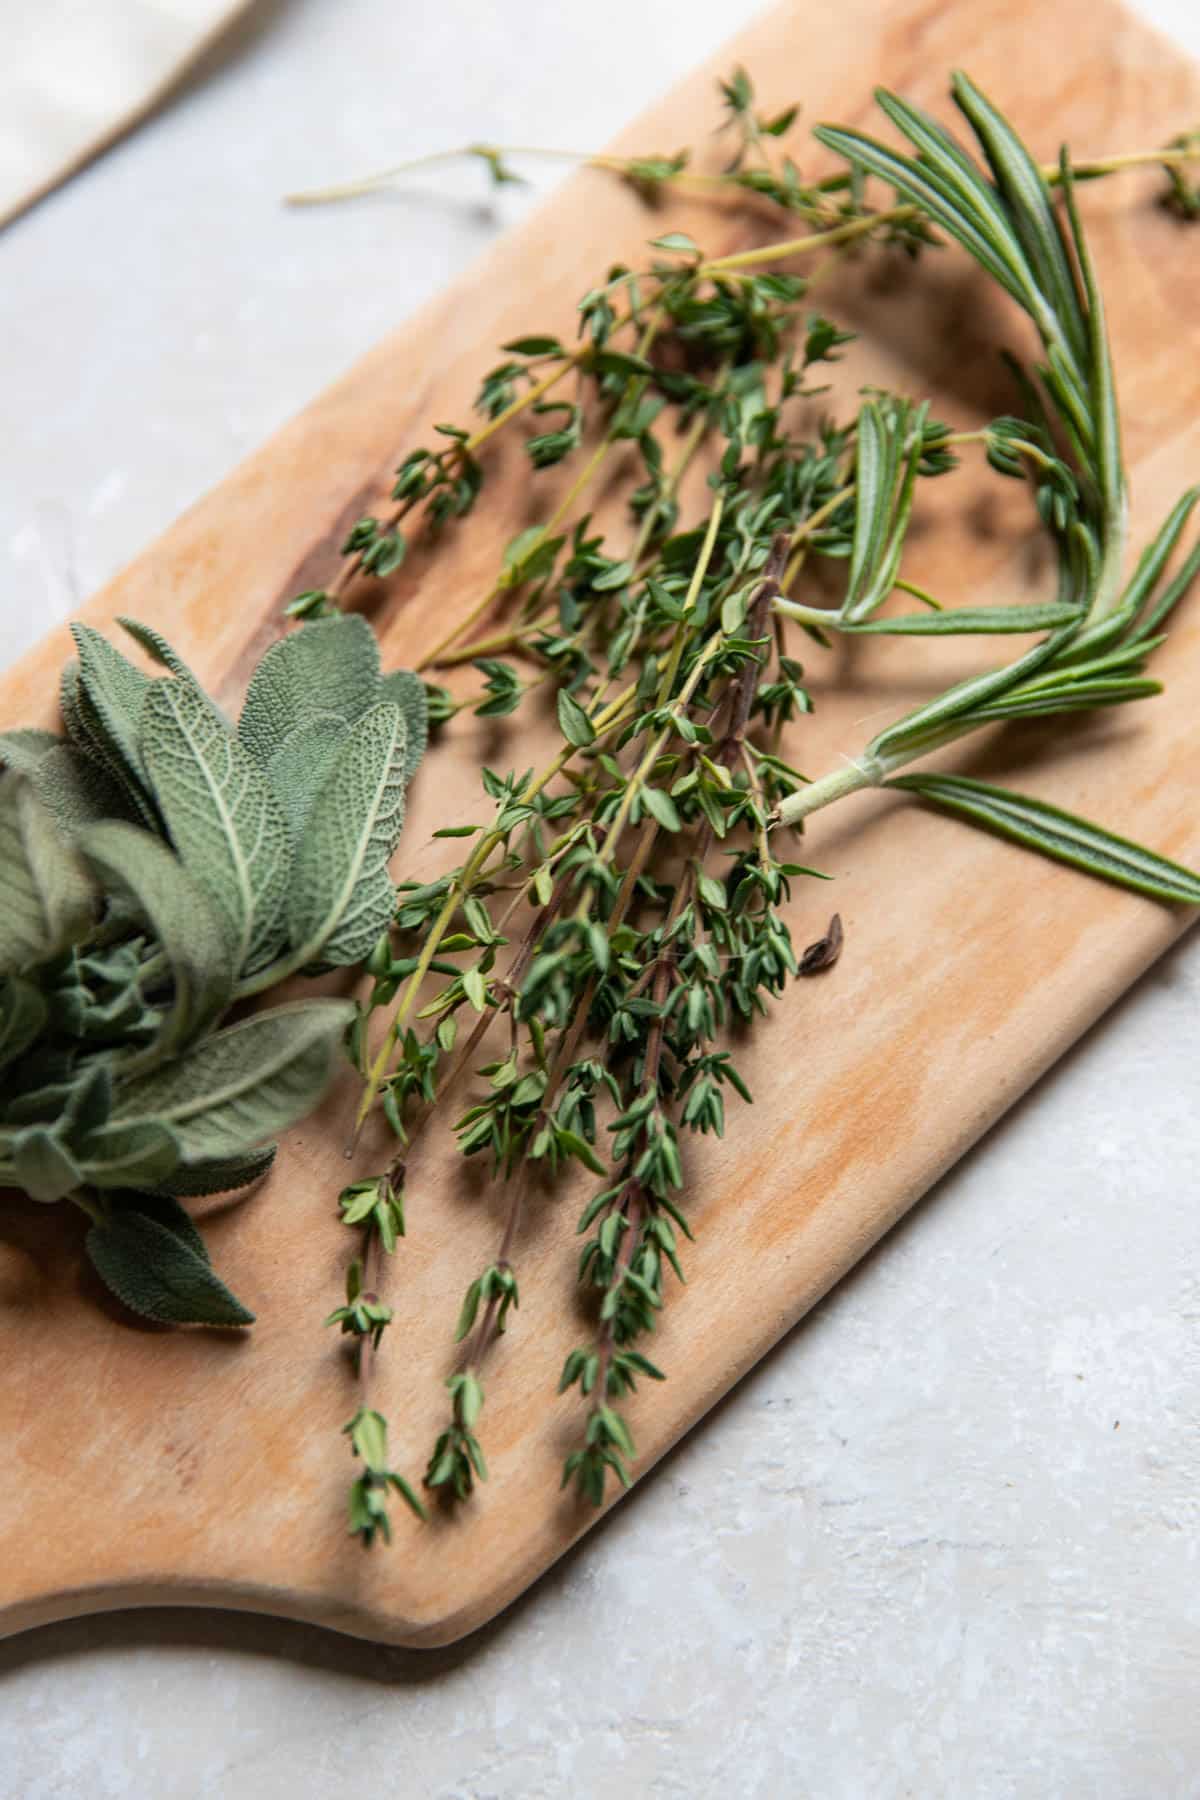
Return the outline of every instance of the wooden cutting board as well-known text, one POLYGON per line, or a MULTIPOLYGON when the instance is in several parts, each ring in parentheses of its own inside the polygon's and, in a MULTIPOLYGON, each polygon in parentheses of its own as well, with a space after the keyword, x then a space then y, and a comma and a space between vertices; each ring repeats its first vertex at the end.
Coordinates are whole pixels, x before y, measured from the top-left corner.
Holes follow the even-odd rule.
MULTIPOLYGON (((349 1243, 333 1199, 355 1170, 342 1155, 356 1083, 346 1079, 318 1116, 292 1133, 266 1188, 247 1201, 202 1203, 216 1263, 259 1315, 249 1337, 137 1329, 104 1305, 65 1210, 6 1203, 0 1215, 0 1434, 7 1466, 0 1494, 0 1624, 10 1632, 70 1614, 149 1603, 210 1604, 290 1615, 396 1644, 443 1644, 493 1616, 589 1526, 595 1516, 558 1491, 559 1462, 579 1423, 577 1404, 553 1396, 572 1320, 575 1194, 533 1204, 518 1254, 522 1309, 488 1365, 484 1434, 493 1478, 468 1507, 423 1529, 402 1518, 394 1546, 365 1556, 343 1533, 350 1456, 338 1433, 355 1400, 344 1352, 320 1319, 338 1300, 349 1243)), ((805 853, 838 880, 798 891, 792 926, 800 944, 821 934, 834 896, 848 939, 836 971, 796 987, 755 1039, 745 1063, 756 1106, 732 1111, 727 1139, 692 1156, 690 1285, 673 1296, 653 1354, 671 1377, 632 1405, 642 1473, 778 1339, 1174 938, 1188 920, 889 797, 864 796, 812 824, 805 853)), ((434 420, 463 417, 494 345, 524 330, 571 330, 574 301, 609 261, 635 257, 669 219, 718 253, 747 242, 747 222, 710 205, 675 206, 654 219, 620 185, 586 170, 444 296, 396 333, 188 514, 85 609, 95 625, 125 611, 163 628, 226 702, 237 703, 253 662, 278 631, 281 601, 332 573, 339 538, 434 420)), ((624 134, 622 150, 661 151, 706 139, 715 73, 744 61, 769 107, 803 96, 807 117, 867 123, 876 81, 944 112, 947 71, 964 65, 1048 158, 1067 137, 1077 156, 1154 144, 1200 117, 1200 72, 1103 0, 1063 0, 1051 10, 1005 0, 847 0, 835 9, 782 5, 624 134)), ((1200 472, 1200 328, 1194 281, 1199 240, 1162 213, 1153 172, 1084 191, 1086 215, 1110 310, 1140 535, 1200 472)), ((1167 697, 1063 733, 1051 760, 1037 731, 1013 731, 957 759, 1085 812, 1183 861, 1200 861, 1200 825, 1189 776, 1200 758, 1200 602, 1192 601, 1160 659, 1167 697)), ((863 334, 846 376, 932 394, 939 415, 966 427, 1011 405, 994 351, 1024 332, 955 250, 910 265, 878 259, 821 302, 863 334)), ((432 1149, 410 1175, 409 1235, 390 1272, 401 1315, 380 1361, 378 1401, 392 1421, 396 1460, 417 1476, 441 1419, 457 1300, 497 1240, 497 1191, 432 1149)), ((1048 573, 1023 490, 987 476, 935 485, 906 565, 914 578, 956 604, 1045 592, 1048 573)), ((995 655, 995 648, 907 641, 841 648, 810 668, 818 708, 793 745, 803 767, 818 774, 923 695, 995 655)), ((408 664, 486 589, 502 544, 540 501, 512 446, 494 460, 503 506, 484 507, 430 568, 414 556, 375 610, 387 661, 408 664)), ((400 859, 420 879, 449 860, 430 830, 473 815, 477 760, 532 761, 490 722, 462 722, 419 775, 400 859)), ((0 683, 0 723, 53 723, 46 701, 70 643, 59 629, 0 683)))

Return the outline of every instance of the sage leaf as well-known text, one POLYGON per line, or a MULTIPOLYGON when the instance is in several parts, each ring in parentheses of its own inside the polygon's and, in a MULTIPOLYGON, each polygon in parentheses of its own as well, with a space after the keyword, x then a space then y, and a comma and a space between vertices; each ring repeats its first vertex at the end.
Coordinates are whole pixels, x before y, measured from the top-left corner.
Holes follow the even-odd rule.
POLYGON ((384 676, 380 688, 380 697, 399 706, 404 720, 406 734, 404 779, 406 784, 411 780, 426 751, 429 731, 429 705, 424 682, 418 674, 398 669, 384 676))
POLYGON ((178 1231, 141 1211, 119 1210, 105 1224, 92 1227, 85 1240, 86 1253, 101 1280, 121 1302, 138 1315, 162 1324, 199 1324, 230 1327, 248 1325, 255 1318, 216 1276, 205 1255, 191 1246, 178 1231))
POLYGON ((226 916, 168 847, 134 825, 113 821, 91 826, 79 841, 82 854, 109 889, 128 896, 152 929, 170 968, 174 994, 157 1039, 141 1056, 168 1056, 206 1030, 229 1007, 236 977, 235 946, 226 916))
POLYGON ((160 1121, 141 1120, 130 1123, 117 1122, 93 1133, 73 1151, 83 1177, 92 1186, 103 1189, 136 1186, 151 1187, 170 1174, 180 1164, 181 1148, 179 1137, 160 1121))
POLYGON ((206 1263, 211 1265, 211 1258, 202 1235, 193 1219, 177 1198, 170 1195, 130 1191, 111 1194, 108 1199, 114 1215, 131 1213, 150 1218, 169 1231, 206 1263))
POLYGON ((52 817, 37 800, 28 777, 9 771, 0 776, 0 867, 5 873, 5 900, 0 912, 0 975, 24 973, 28 968, 46 960, 85 935, 93 920, 94 887, 80 859, 57 831, 52 817))
POLYGON ((51 732, 33 728, 20 728, 0 734, 0 765, 31 777, 44 757, 53 748, 62 744, 63 740, 51 732))
POLYGON ((48 1007, 35 983, 19 975, 12 975, 0 984, 0 1070, 9 1066, 34 1042, 46 1023, 48 1007))
POLYGON ((288 907, 288 934, 293 965, 303 967, 319 961, 328 967, 358 962, 367 958, 395 910, 395 890, 387 868, 403 823, 404 769, 403 720, 397 705, 381 701, 355 724, 312 808, 304 838, 298 848, 288 907))
POLYGON ((51 747, 40 759, 32 777, 34 792, 61 830, 73 837, 88 824, 104 819, 139 819, 144 816, 129 796, 128 788, 115 779, 98 759, 90 759, 71 743, 60 742, 51 747))
POLYGON ((142 711, 153 681, 118 652, 101 633, 88 626, 77 622, 69 626, 78 651, 78 682, 81 701, 91 713, 90 731, 98 726, 108 746, 135 779, 140 779, 143 773, 140 739, 142 711))
POLYGON ((378 644, 368 622, 358 614, 340 614, 308 623, 276 642, 264 655, 250 681, 238 726, 238 737, 242 745, 264 769, 288 735, 318 713, 332 713, 352 725, 380 699, 380 674, 378 644))
POLYGON ((75 1080, 61 1109, 59 1130, 65 1142, 71 1142, 101 1129, 106 1125, 111 1114, 113 1087, 111 1070, 107 1062, 97 1059, 91 1062, 75 1080))
POLYGON ((4 1111, 5 1118, 12 1126, 40 1123, 52 1125, 62 1114, 72 1095, 72 1070, 68 1068, 56 1068, 54 1072, 63 1075, 64 1079, 35 1087, 6 1100, 4 1111))
POLYGON ((246 1186, 262 1177, 274 1164, 278 1146, 271 1144, 262 1149, 246 1154, 181 1165, 167 1176, 153 1183, 153 1194, 164 1197, 199 1197, 230 1192, 246 1186))
POLYGON ((316 1000, 282 1006, 231 1025, 121 1089, 113 1111, 114 1121, 162 1123, 178 1137, 185 1163, 240 1156, 265 1139, 275 1137, 313 1108, 327 1087, 340 1038, 354 1011, 348 1001, 316 1000))
POLYGON ((197 693, 203 696, 214 712, 220 712, 207 696, 193 672, 163 636, 153 628, 126 616, 118 616, 117 622, 139 645, 152 659, 197 693))
POLYGON ((350 733, 350 726, 336 713, 319 713, 299 725, 285 737, 266 765, 267 777, 285 812, 294 846, 299 842, 315 795, 327 776, 338 751, 350 733))
POLYGON ((60 708, 70 741, 84 761, 100 770, 110 783, 125 795, 127 808, 151 829, 158 829, 160 823, 138 772, 128 766, 119 751, 107 740, 99 718, 82 692, 79 662, 73 661, 65 666, 60 683, 60 708))
POLYGON ((32 1125, 16 1135, 11 1148, 11 1159, 16 1182, 30 1198, 43 1203, 57 1202, 83 1184, 83 1174, 69 1152, 52 1130, 43 1125, 32 1125))
POLYGON ((1066 863, 1114 884, 1166 902, 1200 906, 1200 874, 1050 804, 963 776, 913 774, 894 778, 885 785, 917 793, 922 799, 1029 847, 1054 860, 1066 863))
POLYGON ((240 971, 255 968, 270 957, 282 940, 282 916, 292 857, 286 817, 261 768, 205 703, 181 683, 165 680, 155 684, 143 707, 142 748, 146 769, 171 838, 185 866, 221 909, 230 927, 235 967, 240 971))

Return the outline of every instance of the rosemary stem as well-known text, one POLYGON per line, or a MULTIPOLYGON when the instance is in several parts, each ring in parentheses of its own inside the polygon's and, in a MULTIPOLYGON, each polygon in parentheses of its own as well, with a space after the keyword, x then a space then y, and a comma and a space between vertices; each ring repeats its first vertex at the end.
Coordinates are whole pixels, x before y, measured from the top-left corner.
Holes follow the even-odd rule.
POLYGON ((857 758, 848 760, 845 767, 833 771, 783 799, 769 822, 771 826, 794 826, 812 814, 858 791, 884 785, 895 771, 982 728, 989 720, 966 717, 929 729, 921 739, 887 756, 866 749, 857 758))
POLYGON ((838 629, 842 622, 838 613, 829 609, 814 607, 791 600, 781 593, 774 601, 773 610, 777 613, 796 620, 801 623, 819 628, 838 629))
POLYGON ((844 767, 834 770, 785 798, 771 823, 789 827, 795 826, 812 814, 858 791, 880 785, 891 770, 882 758, 864 755, 860 760, 848 761, 844 767))

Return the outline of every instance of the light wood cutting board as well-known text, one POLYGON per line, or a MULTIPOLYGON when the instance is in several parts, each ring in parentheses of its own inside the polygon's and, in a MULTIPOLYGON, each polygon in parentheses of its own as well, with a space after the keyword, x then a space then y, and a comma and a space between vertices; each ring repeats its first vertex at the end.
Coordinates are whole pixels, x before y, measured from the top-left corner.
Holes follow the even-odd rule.
MULTIPOLYGON (((347 1079, 318 1116, 293 1132, 265 1189, 246 1202, 203 1202, 215 1261, 260 1319, 250 1337, 136 1329, 104 1306, 65 1210, 6 1203, 0 1215, 0 1443, 0 1625, 11 1632, 69 1614, 150 1603, 212 1604, 284 1614, 402 1645, 447 1643, 495 1614, 587 1528, 594 1515, 558 1492, 558 1467, 579 1415, 553 1388, 577 1323, 569 1315, 577 1195, 533 1205, 518 1252, 522 1309, 488 1366, 485 1437, 493 1478, 458 1516, 422 1529, 402 1518, 394 1546, 365 1556, 344 1534, 343 1501, 352 1461, 338 1433, 354 1402, 343 1349, 319 1321, 338 1300, 348 1245, 333 1199, 355 1170, 341 1153, 356 1084, 347 1079)), ((632 1405, 643 1475, 1124 989, 1188 921, 890 797, 866 796, 813 823, 805 854, 838 879, 797 893, 792 927, 800 944, 821 934, 834 896, 848 939, 836 971, 795 988, 745 1058, 756 1106, 732 1111, 726 1141, 694 1155, 689 1287, 673 1296, 653 1354, 671 1378, 632 1405)), ((574 301, 604 267, 667 227, 603 175, 584 171, 455 287, 387 341, 192 510, 84 611, 95 625, 125 611, 161 627, 227 703, 237 703, 252 664, 278 630, 281 601, 331 574, 344 527, 386 489, 393 464, 440 419, 462 417, 494 345, 524 330, 571 330, 574 301)), ((1068 137, 1077 156, 1154 144, 1200 117, 1200 72, 1103 0, 1068 0, 1037 10, 1025 0, 847 0, 835 9, 782 5, 624 134, 622 149, 656 152, 706 138, 715 74, 741 59, 770 107, 801 95, 808 117, 867 123, 873 83, 884 82, 944 113, 947 71, 966 66, 1046 158, 1068 137)), ((1194 302, 1198 239, 1162 214, 1154 173, 1085 190, 1085 211, 1110 310, 1140 534, 1200 472, 1200 319, 1194 302)), ((1192 602, 1160 658, 1168 696, 1063 734, 1052 760, 1029 729, 960 755, 956 766, 992 772, 1196 863, 1200 834, 1191 774, 1200 759, 1200 604, 1192 602)), ((966 427, 1011 405, 994 351, 1023 331, 955 250, 908 265, 877 260, 868 279, 821 297, 863 334, 847 374, 933 395, 939 415, 966 427)), ((494 1250, 499 1202, 487 1181, 452 1179, 453 1161, 430 1150, 409 1179, 409 1233, 389 1277, 403 1313, 382 1354, 378 1391, 401 1467, 418 1476, 442 1415, 450 1330, 463 1286, 494 1250)), ((933 489, 907 563, 912 576, 956 604, 1044 592, 1048 572, 1021 488, 961 477, 933 489)), ((927 692, 997 654, 968 640, 955 646, 886 641, 811 664, 818 709, 793 745, 803 767, 817 774, 927 692)), ((387 663, 409 663, 485 590, 502 544, 553 485, 531 486, 513 446, 495 462, 503 506, 484 507, 430 568, 414 556, 375 609, 387 663)), ((473 815, 477 760, 532 761, 485 722, 465 722, 427 763, 415 786, 401 862, 418 879, 448 861, 430 830, 473 815)), ((60 629, 0 683, 0 724, 54 723, 45 701, 70 642, 60 629)), ((709 206, 672 206, 668 218, 717 253, 745 243, 747 224, 709 206)))

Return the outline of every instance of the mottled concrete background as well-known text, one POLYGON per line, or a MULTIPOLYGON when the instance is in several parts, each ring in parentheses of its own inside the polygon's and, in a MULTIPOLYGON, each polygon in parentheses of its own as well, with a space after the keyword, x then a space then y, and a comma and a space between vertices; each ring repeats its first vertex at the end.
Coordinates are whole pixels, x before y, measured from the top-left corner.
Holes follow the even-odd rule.
MULTIPOLYGON (((463 1649, 422 1658, 374 1650, 280 1623, 207 1614, 141 1614, 58 1626, 0 1646, 0 1791, 6 1800, 383 1794, 456 1800, 735 1796, 1151 1800, 1200 1795, 1200 1597, 1196 1576, 1200 1443, 1200 1207, 1195 1096, 1200 1066, 1200 941, 1170 957, 600 1531, 498 1624, 463 1649)), ((747 0, 607 0, 604 4, 276 0, 249 41, 163 116, 0 238, 0 654, 10 656, 113 571, 311 394, 474 256, 527 199, 484 206, 470 174, 377 206, 296 216, 276 205, 281 191, 473 136, 594 146, 754 12, 747 0)), ((1200 54, 1200 17, 1191 0, 1143 0, 1143 10, 1200 54)))

